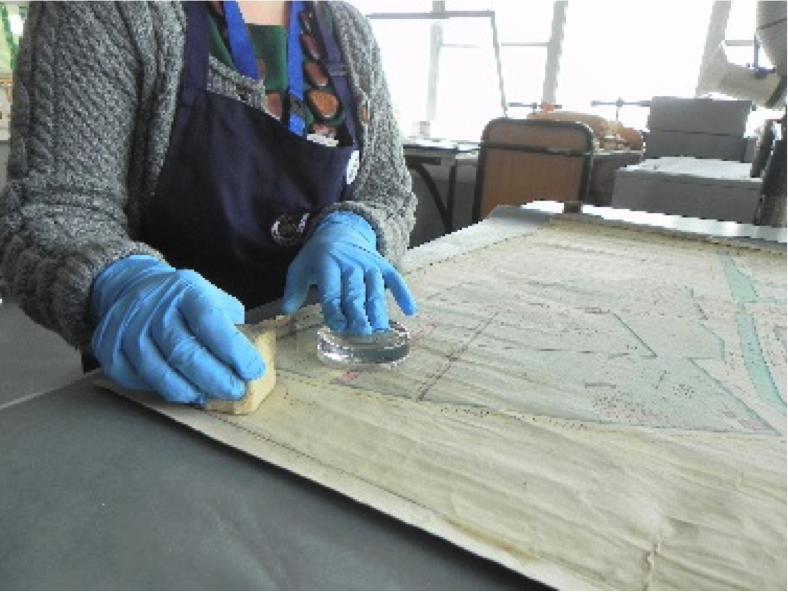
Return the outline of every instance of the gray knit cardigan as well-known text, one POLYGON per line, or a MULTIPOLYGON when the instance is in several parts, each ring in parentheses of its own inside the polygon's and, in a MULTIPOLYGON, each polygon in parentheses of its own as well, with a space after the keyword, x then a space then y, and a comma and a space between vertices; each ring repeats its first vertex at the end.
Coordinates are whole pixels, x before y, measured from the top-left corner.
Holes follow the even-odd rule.
MULTIPOLYGON (((33 320, 63 336, 71 345, 88 352, 94 326, 88 314, 89 293, 94 280, 105 267, 120 258, 135 254, 163 255, 135 239, 143 217, 150 206, 168 145, 184 63, 185 16, 180 2, 31 2, 15 74, 8 183, 0 199, 0 269, 14 296, 33 320)), ((343 2, 329 2, 341 52, 348 67, 351 90, 361 122, 362 159, 352 201, 333 206, 362 215, 376 230, 380 252, 394 262, 405 252, 414 222, 415 203, 377 47, 366 19, 353 7, 343 2)), ((260 109, 265 107, 264 85, 244 78, 211 57, 209 90, 234 97, 241 86, 260 109)))

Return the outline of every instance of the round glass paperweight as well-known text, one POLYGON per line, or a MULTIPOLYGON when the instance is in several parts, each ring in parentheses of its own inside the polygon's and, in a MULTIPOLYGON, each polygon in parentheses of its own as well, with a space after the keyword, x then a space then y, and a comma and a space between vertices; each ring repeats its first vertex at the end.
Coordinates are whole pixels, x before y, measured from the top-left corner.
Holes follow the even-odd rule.
POLYGON ((410 338, 408 330, 402 325, 394 321, 390 321, 390 330, 373 333, 369 335, 338 334, 325 327, 318 330, 317 354, 320 361, 329 366, 340 369, 353 370, 384 370, 394 368, 406 359, 410 351, 410 338))

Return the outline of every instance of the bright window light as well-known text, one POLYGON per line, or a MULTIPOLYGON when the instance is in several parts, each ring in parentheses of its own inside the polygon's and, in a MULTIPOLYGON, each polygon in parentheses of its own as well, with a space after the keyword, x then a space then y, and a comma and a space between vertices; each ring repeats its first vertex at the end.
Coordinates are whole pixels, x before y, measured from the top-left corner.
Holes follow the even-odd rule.
MULTIPOLYGON (((591 108, 592 100, 615 101, 620 98, 631 101, 644 101, 656 96, 692 97, 695 90, 707 32, 712 3, 708 1, 666 2, 647 3, 616 0, 596 0, 592 2, 569 2, 556 101, 568 109, 587 111, 611 118, 615 118, 615 107, 591 108)), ((649 109, 645 107, 625 106, 620 112, 621 123, 640 129, 644 129, 649 109)))

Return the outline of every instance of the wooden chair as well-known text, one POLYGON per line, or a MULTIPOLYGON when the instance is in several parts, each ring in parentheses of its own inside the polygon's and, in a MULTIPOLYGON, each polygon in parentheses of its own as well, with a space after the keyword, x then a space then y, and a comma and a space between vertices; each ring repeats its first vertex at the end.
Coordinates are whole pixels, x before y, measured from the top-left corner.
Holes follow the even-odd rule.
POLYGON ((593 133, 588 126, 580 122, 499 118, 488 123, 482 135, 473 211, 473 221, 477 222, 485 217, 498 205, 516 205, 543 200, 565 202, 577 210, 587 200, 593 154, 593 133))

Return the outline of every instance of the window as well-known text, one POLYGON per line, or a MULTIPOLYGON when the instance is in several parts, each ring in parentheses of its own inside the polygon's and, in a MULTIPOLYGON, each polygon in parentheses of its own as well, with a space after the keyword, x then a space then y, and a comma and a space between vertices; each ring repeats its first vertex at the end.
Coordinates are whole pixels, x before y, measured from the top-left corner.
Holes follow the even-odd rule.
MULTIPOLYGON (((709 0, 678 3, 647 3, 616 0, 600 0, 593 2, 569 2, 558 84, 558 101, 565 108, 592 112, 610 118, 616 118, 616 106, 592 108, 591 101, 644 101, 658 95, 693 97, 704 48, 711 7, 709 0)), ((643 130, 649 108, 625 105, 618 114, 622 123, 643 130)))
POLYGON ((409 14, 407 19, 394 16, 404 16, 398 4, 396 13, 371 13, 371 23, 381 49, 383 62, 402 132, 406 135, 428 135, 458 139, 477 140, 485 123, 492 118, 503 114, 502 86, 499 78, 492 23, 492 11, 478 11, 456 15, 441 8, 424 10, 409 14))
POLYGON ((489 120, 504 114, 505 86, 502 94, 501 81, 498 76, 498 63, 494 44, 491 16, 455 17, 437 25, 441 28, 435 108, 432 119, 432 132, 435 136, 469 140, 478 140, 484 127, 489 120))
MULTIPOLYGON (((494 11, 498 38, 503 91, 506 103, 530 104, 545 101, 561 104, 562 108, 595 113, 643 130, 648 116, 648 106, 625 105, 619 109, 612 102, 645 102, 658 95, 694 97, 712 13, 713 0, 658 3, 645 3, 622 0, 596 0, 592 2, 574 2, 490 0, 357 0, 353 2, 366 14, 417 12, 428 16, 417 20, 374 19, 372 25, 381 47, 384 65, 403 134, 416 135, 427 129, 419 122, 429 122, 431 136, 478 140, 486 121, 504 114, 490 19, 482 16, 441 20, 426 18, 442 11, 494 11), (592 106, 593 101, 612 103, 607 106, 592 106)), ((753 42, 756 4, 750 0, 732 1, 725 36, 731 59, 743 65, 754 61, 753 42)), ((510 116, 526 116, 529 108, 508 108, 510 116)), ((759 65, 770 67, 764 52, 759 53, 759 65)))
MULTIPOLYGON (((483 3, 476 0, 448 0, 446 4, 447 10, 478 10, 483 9, 495 11, 504 81, 505 95, 509 103, 539 103, 544 99, 543 92, 548 45, 551 41, 554 1, 532 0, 528 2, 512 2, 508 0, 489 0, 483 3)), ((461 45, 469 43, 458 34, 458 38, 448 37, 444 39, 447 49, 451 49, 453 44, 461 45)), ((479 49, 489 48, 490 39, 477 39, 475 44, 479 49)))
POLYGON ((387 81, 391 92, 395 110, 401 131, 407 136, 415 132, 414 126, 416 122, 428 120, 427 107, 428 85, 430 77, 430 51, 432 24, 427 20, 372 20, 372 26, 380 49, 387 81), (407 37, 407 42, 403 42, 403 36, 407 37))
POLYGON ((414 136, 425 130, 421 122, 428 122, 431 136, 478 141, 484 126, 491 118, 503 116, 505 102, 541 102, 543 94, 547 49, 552 29, 553 1, 537 0, 527 3, 513 3, 509 0, 450 0, 443 2, 383 2, 371 0, 358 0, 353 3, 364 13, 374 15, 411 12, 439 14, 466 13, 443 19, 422 18, 416 19, 373 18, 371 22, 378 42, 402 133, 414 136), (494 32, 497 32, 500 52, 496 56, 494 32), (494 13, 496 27, 494 31, 491 17, 494 13))

